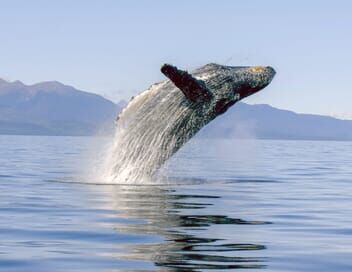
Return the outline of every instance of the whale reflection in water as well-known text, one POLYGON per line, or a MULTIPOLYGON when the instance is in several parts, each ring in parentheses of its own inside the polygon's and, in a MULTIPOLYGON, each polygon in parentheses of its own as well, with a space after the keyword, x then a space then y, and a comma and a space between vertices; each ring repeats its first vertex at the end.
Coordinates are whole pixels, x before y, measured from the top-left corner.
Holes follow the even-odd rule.
POLYGON ((183 194, 167 187, 147 186, 122 186, 109 187, 113 208, 116 212, 110 220, 113 224, 115 230, 120 233, 148 235, 155 238, 152 242, 140 243, 128 243, 121 245, 124 249, 112 255, 119 259, 140 260, 153 262, 155 266, 171 271, 198 271, 206 269, 220 269, 253 268, 257 269, 265 267, 266 258, 263 253, 255 254, 255 252, 260 252, 266 248, 263 244, 237 242, 233 239, 243 240, 239 229, 236 234, 236 225, 257 225, 266 224, 270 222, 256 221, 249 221, 237 218, 233 218, 223 215, 208 214, 207 211, 222 197, 216 196, 193 194, 183 194), (212 231, 211 228, 219 226, 222 231, 212 231))

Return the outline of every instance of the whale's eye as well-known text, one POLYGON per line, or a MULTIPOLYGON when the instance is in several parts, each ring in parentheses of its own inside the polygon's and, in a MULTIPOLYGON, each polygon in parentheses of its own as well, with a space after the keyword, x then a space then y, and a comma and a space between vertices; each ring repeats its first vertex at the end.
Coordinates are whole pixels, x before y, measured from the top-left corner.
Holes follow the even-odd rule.
POLYGON ((260 73, 264 72, 264 67, 260 66, 256 66, 249 68, 249 71, 252 73, 260 73))

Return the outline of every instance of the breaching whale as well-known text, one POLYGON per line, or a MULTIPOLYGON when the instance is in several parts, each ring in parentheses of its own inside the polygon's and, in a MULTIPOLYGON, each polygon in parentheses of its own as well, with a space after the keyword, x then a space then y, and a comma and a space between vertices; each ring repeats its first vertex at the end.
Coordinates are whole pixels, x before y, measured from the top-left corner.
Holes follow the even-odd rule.
POLYGON ((161 72, 169 79, 153 85, 145 91, 133 98, 118 116, 116 124, 117 128, 115 141, 109 165, 109 178, 116 182, 137 182, 148 177, 152 177, 164 162, 170 157, 203 127, 218 116, 224 113, 230 107, 240 100, 266 87, 274 77, 276 71, 271 67, 258 66, 248 67, 241 67, 225 66, 211 63, 201 67, 189 73, 169 64, 164 64, 161 68, 161 72))

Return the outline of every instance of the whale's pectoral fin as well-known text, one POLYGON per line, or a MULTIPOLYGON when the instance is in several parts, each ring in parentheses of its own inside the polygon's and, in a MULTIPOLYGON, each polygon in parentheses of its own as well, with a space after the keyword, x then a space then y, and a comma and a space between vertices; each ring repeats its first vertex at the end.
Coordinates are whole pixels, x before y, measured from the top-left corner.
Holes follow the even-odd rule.
POLYGON ((168 64, 164 64, 161 68, 161 72, 173 82, 175 86, 179 88, 189 100, 193 102, 208 101, 212 98, 212 93, 208 89, 205 84, 202 80, 198 80, 188 73, 188 72, 180 70, 176 67, 168 64))

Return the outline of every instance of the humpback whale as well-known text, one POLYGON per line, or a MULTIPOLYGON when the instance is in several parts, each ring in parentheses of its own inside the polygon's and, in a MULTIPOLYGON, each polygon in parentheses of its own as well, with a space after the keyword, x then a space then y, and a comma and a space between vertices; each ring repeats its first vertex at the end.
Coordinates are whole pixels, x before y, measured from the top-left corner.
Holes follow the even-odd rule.
POLYGON ((260 66, 242 67, 226 66, 212 63, 201 67, 189 73, 169 64, 164 64, 161 68, 161 72, 169 79, 153 85, 132 99, 119 115, 116 122, 116 133, 114 145, 109 160, 109 178, 116 182, 137 182, 149 177, 153 177, 159 168, 177 151, 203 127, 218 116, 224 113, 234 104, 244 98, 255 93, 264 88, 270 83, 276 73, 272 67, 260 66))

